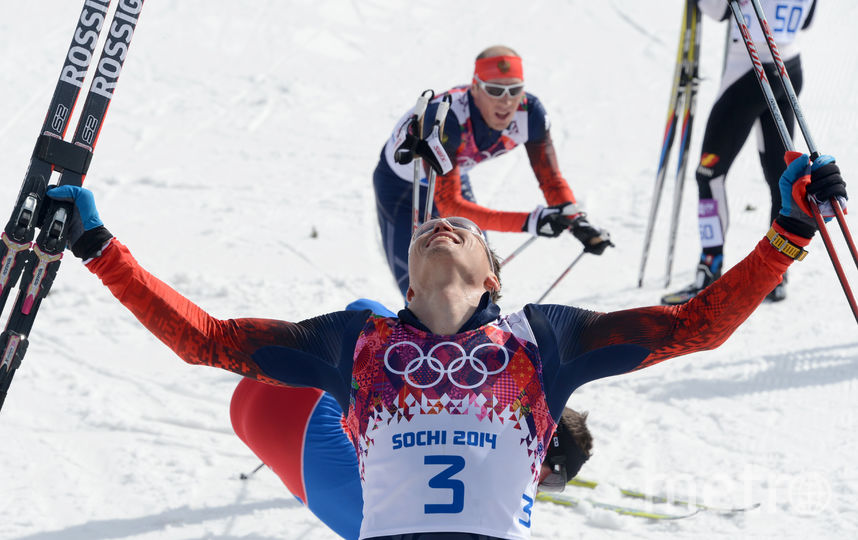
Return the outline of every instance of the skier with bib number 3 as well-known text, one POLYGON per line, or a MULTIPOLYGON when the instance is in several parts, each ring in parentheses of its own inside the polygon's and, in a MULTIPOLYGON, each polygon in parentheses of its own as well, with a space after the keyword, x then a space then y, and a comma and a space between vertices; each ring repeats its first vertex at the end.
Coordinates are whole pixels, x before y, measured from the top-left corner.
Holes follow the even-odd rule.
MULTIPOLYGON (((230 417, 236 434, 281 480, 291 493, 326 525, 342 537, 349 539, 358 538, 363 507, 359 466, 342 412, 333 396, 318 389, 276 386, 245 378, 237 386, 230 405, 230 417)), ((592 436, 586 425, 587 414, 565 407, 540 471, 538 491, 561 492, 589 458, 592 446, 592 436)), ((359 309, 351 304, 349 309, 359 309)))
POLYGON ((296 322, 268 319, 217 319, 145 270, 103 225, 89 190, 67 184, 48 191, 48 197, 73 202, 69 234, 70 248, 138 320, 186 362, 222 368, 267 384, 315 387, 329 393, 346 414, 346 427, 358 461, 363 507, 359 538, 393 540, 529 539, 535 497, 555 429, 573 390, 590 381, 642 369, 681 355, 720 346, 761 303, 793 261, 802 259, 817 227, 805 201, 808 193, 822 202, 838 196, 845 204, 846 188, 833 158, 823 155, 812 163, 803 155, 793 160, 780 179, 783 206, 767 235, 760 239, 753 251, 710 286, 683 305, 646 307, 603 313, 563 305, 531 304, 504 316, 495 302, 502 288, 496 272, 497 262, 478 227, 468 219, 457 217, 428 220, 413 233, 409 253, 408 305, 394 317, 375 316, 370 309, 333 312, 296 322))

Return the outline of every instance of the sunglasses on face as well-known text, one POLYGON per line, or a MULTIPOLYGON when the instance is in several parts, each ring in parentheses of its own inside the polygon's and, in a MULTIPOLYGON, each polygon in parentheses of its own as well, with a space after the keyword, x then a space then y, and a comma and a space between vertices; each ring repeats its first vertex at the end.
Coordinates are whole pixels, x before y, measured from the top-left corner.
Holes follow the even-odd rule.
POLYGON ((504 95, 508 95, 511 97, 518 97, 524 90, 524 83, 509 84, 509 85, 485 82, 480 79, 475 75, 474 79, 479 87, 489 96, 496 99, 501 99, 504 95))
POLYGON ((453 217, 439 218, 428 220, 420 225, 414 232, 410 243, 409 250, 419 238, 433 231, 439 223, 445 223, 453 229, 465 230, 473 234, 479 239, 485 250, 489 260, 492 272, 495 272, 494 260, 484 238, 482 230, 472 221, 464 217, 452 216, 453 217))

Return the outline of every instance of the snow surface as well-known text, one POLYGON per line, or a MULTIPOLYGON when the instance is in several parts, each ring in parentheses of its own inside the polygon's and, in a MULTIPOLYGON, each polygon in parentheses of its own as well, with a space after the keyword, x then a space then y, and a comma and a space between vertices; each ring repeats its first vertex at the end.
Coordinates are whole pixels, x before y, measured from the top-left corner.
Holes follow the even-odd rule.
MULTIPOLYGON (((525 57, 528 88, 542 99, 554 122, 553 135, 563 171, 595 223, 610 229, 618 246, 600 258, 586 257, 547 299, 604 311, 658 302, 662 288, 668 202, 663 202, 644 288, 635 285, 673 68, 681 1, 546 1, 417 2, 318 0, 232 2, 185 0, 147 3, 87 180, 106 223, 149 269, 218 317, 258 316, 295 320, 340 308, 357 296, 373 297, 396 309, 402 304, 381 253, 369 176, 393 123, 426 87, 442 90, 467 81, 475 54, 490 43, 509 43, 525 57)), ((613 486, 680 495, 726 506, 761 502, 761 508, 733 517, 707 513, 676 522, 654 522, 593 510, 539 504, 535 512, 534 538, 854 538, 858 532, 858 410, 858 332, 819 238, 807 259, 791 269, 788 301, 764 305, 718 350, 676 359, 631 375, 591 383, 571 396, 570 406, 589 411, 596 452, 581 474, 604 483, 597 496, 617 499, 613 486)), ((249 482, 238 478, 259 462, 231 431, 227 404, 238 377, 221 371, 185 365, 140 326, 78 262, 69 256, 31 334, 32 343, 0 416, 0 539, 333 538, 333 534, 291 496, 270 471, 262 470, 249 482)), ((1 1, 0 30, 0 153, 4 174, 0 194, 11 209, 81 3, 69 0, 1 1)), ((801 100, 818 145, 837 158, 848 180, 858 169, 858 64, 853 60, 858 4, 849 0, 825 0, 805 43, 806 86, 801 100)), ((725 261, 729 267, 747 253, 767 229, 768 195, 752 145, 748 143, 729 178, 732 219, 725 261)), ((580 249, 572 236, 538 242, 504 270, 506 311, 537 299, 580 249)), ((492 207, 528 211, 541 200, 524 152, 518 150, 471 173, 478 200, 492 207)), ((705 20, 699 112, 691 159, 696 160, 706 114, 718 87, 725 26, 705 20)), ((690 282, 698 247, 693 164, 686 185, 673 288, 690 282)), ((509 253, 526 238, 520 234, 493 234, 499 253, 509 253)), ((844 260, 854 284, 858 281, 848 256, 844 260)))

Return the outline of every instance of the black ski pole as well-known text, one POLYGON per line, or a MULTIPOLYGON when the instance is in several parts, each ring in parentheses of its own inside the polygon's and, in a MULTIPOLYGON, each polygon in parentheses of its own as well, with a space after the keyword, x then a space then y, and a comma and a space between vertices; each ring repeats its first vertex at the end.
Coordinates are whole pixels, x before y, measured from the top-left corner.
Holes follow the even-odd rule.
POLYGON ((587 251, 582 251, 569 265, 552 284, 540 297, 536 302, 537 304, 542 302, 543 299, 559 284, 578 262, 587 251))
POLYGON ((247 480, 251 477, 255 475, 259 470, 265 466, 265 462, 261 463, 249 473, 240 473, 239 479, 243 480, 247 480))

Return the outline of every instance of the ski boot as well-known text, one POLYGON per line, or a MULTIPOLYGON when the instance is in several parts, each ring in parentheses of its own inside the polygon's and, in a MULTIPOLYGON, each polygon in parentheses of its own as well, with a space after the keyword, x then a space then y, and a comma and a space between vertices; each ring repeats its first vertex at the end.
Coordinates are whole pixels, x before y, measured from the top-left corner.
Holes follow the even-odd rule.
POLYGON ((709 255, 703 254, 697 267, 695 281, 686 287, 678 291, 666 295, 661 298, 662 305, 678 305, 686 302, 693 298, 701 291, 720 277, 723 255, 709 255))

